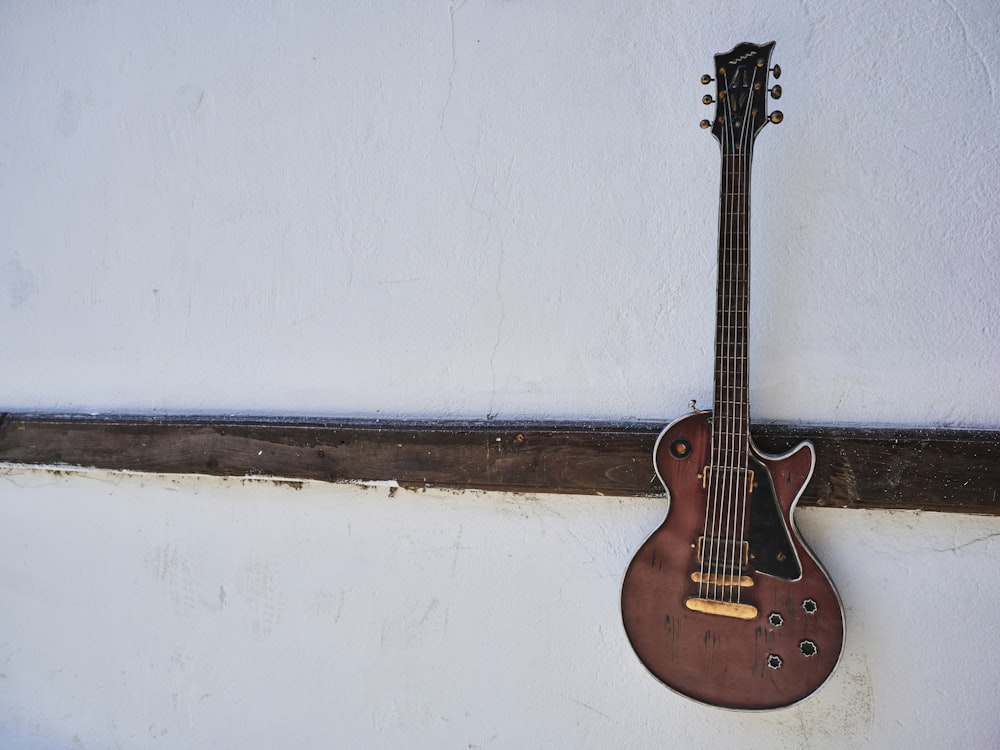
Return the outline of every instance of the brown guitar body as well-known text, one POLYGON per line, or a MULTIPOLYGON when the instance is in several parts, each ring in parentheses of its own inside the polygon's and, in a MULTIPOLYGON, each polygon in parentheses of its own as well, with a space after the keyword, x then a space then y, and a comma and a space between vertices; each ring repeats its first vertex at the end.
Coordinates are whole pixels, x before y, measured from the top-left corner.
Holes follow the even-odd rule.
POLYGON ((711 461, 711 412, 695 412, 674 422, 661 433, 654 454, 654 466, 670 497, 667 519, 640 547, 626 572, 622 588, 622 617, 632 648, 652 674, 675 691, 707 704, 737 709, 769 709, 793 704, 811 694, 829 677, 838 662, 842 649, 844 622, 839 598, 830 580, 797 533, 791 517, 795 504, 812 473, 814 460, 812 445, 805 442, 783 456, 763 455, 750 443, 749 456, 758 474, 750 500, 757 505, 748 515, 748 563, 740 574, 750 579, 738 590, 740 614, 694 611, 689 601, 703 596, 692 576, 699 571, 698 545, 705 532, 708 494, 701 476, 711 461))
POLYGON ((625 630, 638 657, 657 678, 677 692, 706 704, 735 709, 773 709, 801 701, 826 681, 840 659, 844 629, 843 611, 832 583, 797 533, 791 514, 814 469, 812 444, 804 443, 781 457, 760 454, 750 438, 748 352, 751 153, 756 136, 765 125, 783 121, 780 110, 767 114, 767 97, 780 98, 781 86, 769 86, 769 74, 780 77, 780 67, 769 65, 775 42, 759 45, 744 42, 714 58, 713 73, 701 76, 702 84, 716 83, 716 96, 703 95, 703 104, 716 103, 715 117, 700 122, 719 142, 722 158, 721 170, 713 412, 696 412, 673 423, 662 432, 654 449, 654 465, 671 501, 666 520, 640 547, 624 575, 621 606, 625 630))

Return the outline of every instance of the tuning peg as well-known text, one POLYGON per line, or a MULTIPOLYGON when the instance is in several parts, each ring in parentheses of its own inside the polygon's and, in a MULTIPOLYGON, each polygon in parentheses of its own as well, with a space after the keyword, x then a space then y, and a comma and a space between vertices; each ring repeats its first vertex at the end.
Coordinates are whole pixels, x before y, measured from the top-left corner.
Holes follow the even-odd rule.
POLYGON ((707 94, 701 98, 703 99, 701 100, 704 105, 708 105, 714 102, 714 100, 711 95, 707 94))
POLYGON ((702 84, 706 85, 715 80, 709 74, 705 74, 701 76, 700 81, 702 84))
POLYGON ((781 75, 781 70, 780 65, 776 64, 770 69, 773 74, 775 79, 779 79, 781 75))
POLYGON ((783 113, 779 110, 775 110, 770 113, 768 120, 772 123, 777 124, 783 121, 783 113))
POLYGON ((703 119, 699 124, 702 129, 707 129, 712 126, 711 125, 710 121, 706 119, 703 119))
POLYGON ((773 99, 780 99, 782 94, 782 89, 780 85, 776 85, 770 89, 770 94, 773 99))

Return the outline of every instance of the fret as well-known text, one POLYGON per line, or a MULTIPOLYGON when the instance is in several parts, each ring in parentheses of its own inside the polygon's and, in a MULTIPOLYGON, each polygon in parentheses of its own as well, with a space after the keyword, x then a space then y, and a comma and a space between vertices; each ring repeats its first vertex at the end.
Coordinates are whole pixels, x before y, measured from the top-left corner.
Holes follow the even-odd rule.
MULTIPOLYGON (((716 412, 723 410, 728 414, 747 412, 746 405, 741 398, 728 399, 720 398, 715 401, 716 412)), ((741 396, 744 394, 734 394, 741 396)))
MULTIPOLYGON (((731 459, 741 457, 741 451, 739 446, 735 447, 718 447, 713 456, 713 462, 717 464, 734 464, 731 459)), ((745 448, 747 440, 738 441, 745 448)))
MULTIPOLYGON (((746 372, 744 368, 739 374, 739 377, 734 377, 732 371, 725 370, 721 372, 715 372, 719 381, 715 387, 716 394, 725 397, 727 391, 744 390, 747 384, 746 372), (726 378, 729 378, 730 382, 726 382, 726 378)), ((743 394, 736 393, 733 397, 739 397, 743 394)))
POLYGON ((722 406, 717 406, 716 413, 724 414, 728 418, 732 419, 733 416, 743 416, 747 411, 741 406, 737 408, 722 406))

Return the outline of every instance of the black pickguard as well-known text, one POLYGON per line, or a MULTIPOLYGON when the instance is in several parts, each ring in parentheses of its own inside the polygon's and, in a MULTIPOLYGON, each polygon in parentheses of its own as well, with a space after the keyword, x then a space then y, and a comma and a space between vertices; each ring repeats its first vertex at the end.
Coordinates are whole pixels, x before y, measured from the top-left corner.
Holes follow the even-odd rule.
POLYGON ((749 524, 748 537, 751 563, 758 572, 788 580, 796 580, 803 574, 777 503, 770 473, 762 463, 750 457, 749 466, 754 472, 756 487, 752 490, 749 514, 749 524))

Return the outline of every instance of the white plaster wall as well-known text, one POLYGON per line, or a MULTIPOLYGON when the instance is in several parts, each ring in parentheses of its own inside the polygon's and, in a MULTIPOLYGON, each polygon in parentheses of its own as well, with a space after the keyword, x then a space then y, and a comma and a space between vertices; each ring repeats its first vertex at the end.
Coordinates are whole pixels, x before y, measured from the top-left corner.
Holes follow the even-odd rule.
POLYGON ((718 155, 715 141, 696 125, 706 113, 697 79, 718 52, 742 40, 777 40, 786 123, 765 129, 758 140, 755 183, 752 403, 757 419, 994 426, 1000 419, 1000 400, 995 396, 1000 168, 996 131, 1000 17, 992 0, 856 2, 454 2, 378 3, 259 1, 236 5, 173 0, 152 4, 97 0, 85 3, 5 3, 0 14, 0 206, 0 316, 7 362, 1 406, 13 408, 486 417, 671 418, 693 398, 709 403, 718 155))
POLYGON ((406 492, 307 484, 300 490, 260 482, 7 470, 0 479, 0 674, 0 746, 34 748, 277 748, 664 748, 993 748, 1000 744, 996 715, 997 631, 991 614, 1000 606, 1000 518, 810 509, 800 512, 801 525, 839 584, 848 624, 845 655, 831 680, 804 704, 775 712, 751 714, 707 708, 672 694, 647 673, 630 650, 619 621, 618 600, 622 570, 663 511, 660 500, 406 492))
MULTIPOLYGON (((544 2, 300 3, 94 2, 7 2, 0 9, 0 306, 5 359, 0 409, 450 417, 674 418, 692 397, 709 404, 718 148, 696 124, 705 114, 697 81, 715 53, 743 40, 777 40, 786 122, 761 133, 755 166, 752 392, 755 419, 997 427, 997 334, 998 60, 1000 15, 988 0, 915 3, 544 2)), ((830 684, 800 707, 761 716, 701 708, 662 689, 632 657, 618 620, 618 588, 627 559, 663 515, 662 501, 388 491, 341 487, 11 470, 0 476, 0 747, 664 747, 990 747, 1000 744, 995 705, 998 520, 950 515, 803 510, 800 521, 841 590, 848 612, 847 654, 830 684)))

